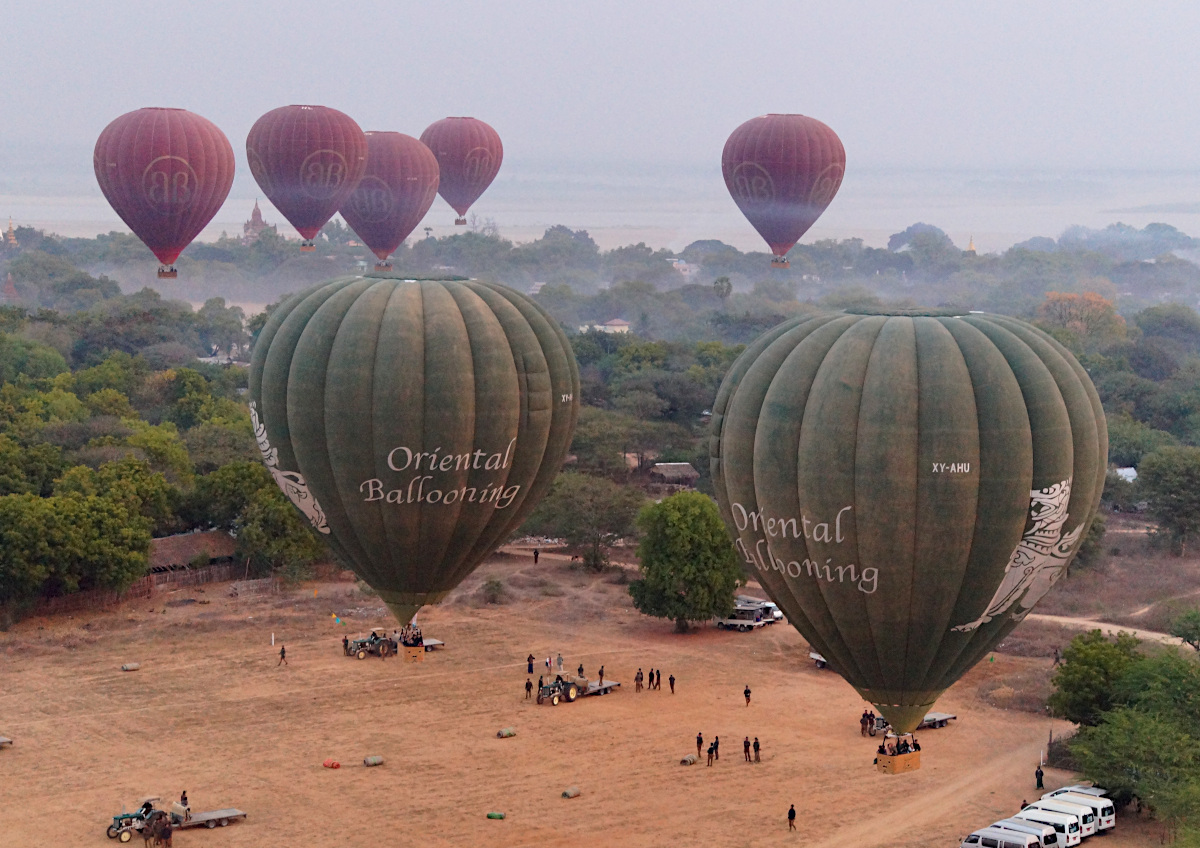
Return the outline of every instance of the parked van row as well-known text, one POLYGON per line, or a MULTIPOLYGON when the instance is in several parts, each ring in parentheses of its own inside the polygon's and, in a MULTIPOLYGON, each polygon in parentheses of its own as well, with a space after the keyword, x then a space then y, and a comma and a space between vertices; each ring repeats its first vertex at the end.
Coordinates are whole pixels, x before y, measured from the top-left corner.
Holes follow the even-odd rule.
POLYGON ((1085 838, 1115 827, 1115 806, 1101 788, 1077 784, 1046 793, 1040 800, 1026 806, 1014 816, 994 823, 990 826, 973 832, 962 841, 960 848, 1070 848, 1079 844, 1085 838))

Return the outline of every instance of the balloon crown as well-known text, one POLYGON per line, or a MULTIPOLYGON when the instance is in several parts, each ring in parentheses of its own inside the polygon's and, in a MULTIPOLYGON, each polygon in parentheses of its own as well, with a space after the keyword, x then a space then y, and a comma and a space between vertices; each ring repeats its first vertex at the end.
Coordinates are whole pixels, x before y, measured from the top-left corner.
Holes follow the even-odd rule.
POLYGON ((880 307, 863 306, 844 309, 844 313, 854 315, 897 317, 955 317, 966 314, 968 310, 952 308, 936 308, 914 307, 910 308, 880 307))
POLYGON ((414 282, 423 281, 436 281, 445 282, 449 281, 460 282, 468 281, 472 278, 455 275, 416 275, 393 271, 373 271, 362 274, 363 277, 374 279, 391 279, 414 282))

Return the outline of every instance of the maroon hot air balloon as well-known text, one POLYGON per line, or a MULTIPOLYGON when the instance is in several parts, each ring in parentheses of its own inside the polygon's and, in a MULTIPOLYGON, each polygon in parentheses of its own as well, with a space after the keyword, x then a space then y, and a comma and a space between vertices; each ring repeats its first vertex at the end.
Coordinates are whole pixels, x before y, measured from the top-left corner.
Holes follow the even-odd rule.
POLYGON ((379 259, 376 270, 385 270, 390 267, 388 258, 420 222, 433 203, 439 184, 439 166, 432 152, 416 138, 397 132, 366 132, 368 151, 365 173, 347 202, 339 210, 345 220, 379 259))
POLYGON ((821 121, 802 115, 769 114, 746 121, 729 136, 722 153, 722 170, 727 187, 738 207, 775 253, 772 266, 789 267, 784 257, 829 205, 840 187, 845 168, 845 151, 836 133, 821 121))
POLYGON ((482 194, 492 182, 502 163, 503 147, 499 136, 492 127, 480 120, 469 117, 447 117, 427 127, 419 139, 432 151, 438 162, 440 170, 439 193, 458 214, 455 225, 466 225, 465 215, 468 209, 482 194))
POLYGON ((161 278, 174 278, 178 275, 172 265, 185 247, 200 233, 224 203, 232 184, 235 167, 233 149, 223 132, 207 119, 180 108, 144 108, 119 116, 102 131, 94 150, 94 168, 100 188, 113 209, 162 263, 157 275, 161 278))
POLYGON ((250 170, 267 197, 303 237, 301 250, 314 251, 313 238, 346 201, 360 180, 366 164, 367 140, 356 122, 340 111, 323 106, 292 105, 275 109, 261 116, 250 129, 246 144, 250 170))

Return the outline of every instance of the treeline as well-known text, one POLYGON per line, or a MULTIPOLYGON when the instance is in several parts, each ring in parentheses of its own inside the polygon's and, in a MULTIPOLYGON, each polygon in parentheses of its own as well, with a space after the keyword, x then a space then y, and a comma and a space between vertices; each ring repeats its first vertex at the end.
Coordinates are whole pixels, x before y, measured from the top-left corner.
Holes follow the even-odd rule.
MULTIPOLYGON (((196 529, 220 528, 237 532, 238 555, 258 574, 290 569, 294 576, 324 551, 261 463, 244 400, 247 369, 192 362, 191 367, 156 368, 146 355, 81 347, 73 317, 43 312, 21 317, 16 310, 6 310, 0 344, 0 622, 13 618, 42 598, 93 588, 122 589, 145 573, 151 537, 196 529), (75 366, 73 371, 62 351, 32 337, 44 337, 48 326, 62 331, 75 366)), ((170 320, 151 334, 166 333, 170 320)))

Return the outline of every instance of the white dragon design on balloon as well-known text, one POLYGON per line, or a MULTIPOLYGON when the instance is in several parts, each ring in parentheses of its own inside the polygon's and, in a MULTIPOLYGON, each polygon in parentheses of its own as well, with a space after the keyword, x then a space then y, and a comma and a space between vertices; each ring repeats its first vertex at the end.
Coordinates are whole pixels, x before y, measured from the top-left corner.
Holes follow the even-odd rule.
POLYGON ((330 533, 324 512, 314 496, 310 492, 304 476, 296 472, 283 470, 279 466, 278 449, 270 445, 265 426, 261 421, 257 412, 256 403, 252 400, 249 405, 255 437, 264 462, 278 486, 291 501, 310 521, 316 530, 324 534, 330 533))

